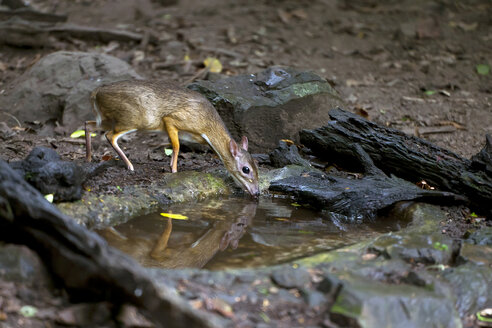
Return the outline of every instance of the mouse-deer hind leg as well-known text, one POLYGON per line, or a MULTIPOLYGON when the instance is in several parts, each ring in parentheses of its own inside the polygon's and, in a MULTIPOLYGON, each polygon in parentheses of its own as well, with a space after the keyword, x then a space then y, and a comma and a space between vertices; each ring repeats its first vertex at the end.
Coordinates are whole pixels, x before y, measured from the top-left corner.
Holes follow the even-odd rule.
POLYGON ((92 151, 91 142, 91 133, 96 130, 97 125, 96 121, 86 121, 85 124, 85 130, 86 150, 86 160, 87 162, 91 162, 92 151))
POLYGON ((134 171, 134 168, 132 164, 120 148, 117 142, 120 137, 126 134, 136 131, 136 129, 131 129, 133 130, 120 131, 122 132, 115 133, 112 131, 108 131, 105 135, 108 141, 109 141, 113 148, 124 162, 129 170, 134 171))

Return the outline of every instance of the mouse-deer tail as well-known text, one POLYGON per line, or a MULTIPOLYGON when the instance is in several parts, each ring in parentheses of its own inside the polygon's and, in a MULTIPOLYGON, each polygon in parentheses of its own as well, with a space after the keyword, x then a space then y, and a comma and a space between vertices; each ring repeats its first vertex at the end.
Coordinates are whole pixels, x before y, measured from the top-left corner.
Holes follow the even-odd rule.
POLYGON ((91 93, 90 100, 93 110, 96 115, 96 123, 99 128, 101 125, 102 120, 101 113, 98 107, 96 99, 97 93, 98 90, 96 90, 91 93))

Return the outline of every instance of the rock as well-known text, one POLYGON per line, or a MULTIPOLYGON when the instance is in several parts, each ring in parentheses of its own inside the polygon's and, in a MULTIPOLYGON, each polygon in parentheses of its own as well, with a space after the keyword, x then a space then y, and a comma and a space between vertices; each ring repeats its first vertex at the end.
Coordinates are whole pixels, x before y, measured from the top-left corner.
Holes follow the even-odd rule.
POLYGON ((392 259, 401 259, 410 263, 437 264, 450 264, 453 252, 453 241, 450 237, 440 234, 425 235, 418 233, 409 233, 405 234, 391 234, 380 237, 371 244, 369 248, 392 259))
POLYGON ((90 92, 98 86, 111 82, 128 79, 140 79, 139 75, 126 63, 117 58, 104 54, 60 51, 45 56, 35 64, 21 76, 9 85, 8 89, 0 98, 0 107, 5 108, 21 122, 40 121, 44 126, 42 133, 51 135, 56 122, 64 126, 65 131, 72 131, 82 126, 85 120, 94 119, 89 99, 90 92))
POLYGON ((486 227, 472 233, 466 240, 466 242, 472 243, 478 245, 485 245, 492 246, 492 227, 486 227))
POLYGON ((296 145, 288 145, 285 141, 280 141, 279 146, 272 151, 269 155, 271 164, 273 167, 280 168, 289 165, 298 165, 307 167, 311 166, 309 162, 300 156, 296 145))
POLYGON ((248 136, 251 152, 269 152, 277 145, 279 139, 288 138, 298 142, 298 130, 305 128, 314 128, 329 120, 328 110, 342 103, 338 94, 326 80, 313 73, 297 71, 291 68, 272 67, 256 74, 236 76, 216 81, 198 81, 187 87, 202 93, 210 100, 218 111, 234 138, 238 139, 243 135, 248 136))
POLYGON ((51 278, 37 254, 25 246, 20 246, 9 244, 0 246, 0 280, 5 281, 18 282, 30 286, 51 286, 52 284, 51 278))
POLYGON ((71 203, 65 202, 57 204, 58 208, 64 213, 73 216, 79 224, 92 228, 102 228, 119 224, 125 222, 131 218, 158 210, 160 206, 173 202, 181 202, 195 200, 201 200, 209 197, 232 194, 232 180, 230 186, 222 179, 216 175, 193 171, 184 171, 172 174, 164 174, 162 179, 145 186, 126 186, 121 188, 121 193, 117 195, 95 195, 91 193, 84 194, 81 201, 71 203))
POLYGON ((80 200, 82 193, 82 184, 89 176, 97 173, 111 165, 115 165, 114 161, 102 162, 98 164, 91 163, 87 163, 80 165, 74 162, 66 161, 62 161, 57 153, 52 149, 44 147, 36 147, 30 153, 25 160, 10 163, 10 166, 15 170, 44 195, 53 193, 54 201, 67 201, 80 200))
POLYGON ((315 291, 307 290, 303 292, 303 296, 306 302, 310 307, 314 307, 318 308, 322 306, 327 303, 328 299, 324 294, 318 291, 314 290, 315 291))
POLYGON ((107 302, 99 302, 97 303, 81 303, 73 305, 58 312, 56 316, 56 322, 63 325, 72 326, 97 326, 102 325, 111 319, 111 304, 107 302))
POLYGON ((350 326, 366 327, 462 327, 460 317, 455 309, 453 300, 435 292, 414 286, 402 285, 390 285, 366 279, 344 272, 344 278, 343 287, 338 294, 330 312, 330 319, 342 327, 349 322, 356 324, 350 326))
POLYGON ((472 314, 486 307, 490 307, 492 303, 492 293, 490 292, 492 289, 492 268, 484 266, 477 266, 471 263, 467 263, 467 264, 446 270, 442 275, 443 279, 450 284, 455 296, 456 304, 455 306, 462 317, 472 314))
POLYGON ((467 243, 463 243, 460 249, 459 256, 459 261, 464 262, 471 262, 477 265, 484 265, 488 267, 492 267, 492 247, 488 245, 475 245, 467 243))
POLYGON ((294 176, 298 176, 308 172, 314 170, 313 168, 309 169, 308 168, 296 165, 289 165, 278 169, 270 170, 266 172, 260 172, 262 173, 259 177, 259 182, 260 190, 268 190, 271 183, 288 177, 294 176))
POLYGON ((6 140, 16 134, 15 133, 5 122, 4 122, 0 122, 0 139, 6 140))
POLYGON ((274 282, 279 286, 285 288, 297 288, 299 289, 306 286, 310 281, 310 276, 307 270, 301 267, 297 268, 294 268, 290 266, 282 266, 272 272, 271 277, 274 282))

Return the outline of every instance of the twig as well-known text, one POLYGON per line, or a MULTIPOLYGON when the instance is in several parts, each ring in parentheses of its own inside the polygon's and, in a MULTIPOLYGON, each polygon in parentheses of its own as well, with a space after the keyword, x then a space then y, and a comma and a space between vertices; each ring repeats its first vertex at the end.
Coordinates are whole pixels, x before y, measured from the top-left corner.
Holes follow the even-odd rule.
POLYGON ((2 113, 10 117, 16 121, 17 123, 19 128, 22 128, 22 126, 19 120, 13 115, 9 113, 5 112, 2 113))
POLYGON ((243 58, 244 56, 236 52, 229 50, 221 48, 214 48, 205 46, 201 46, 197 48, 199 49, 199 50, 212 52, 214 53, 218 53, 232 57, 239 58, 243 58))

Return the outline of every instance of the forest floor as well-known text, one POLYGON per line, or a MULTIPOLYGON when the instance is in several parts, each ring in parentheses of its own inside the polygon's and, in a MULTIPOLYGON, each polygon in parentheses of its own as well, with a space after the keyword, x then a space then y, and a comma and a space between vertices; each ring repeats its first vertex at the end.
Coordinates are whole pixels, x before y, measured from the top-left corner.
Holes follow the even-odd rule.
MULTIPOLYGON (((23 48, 7 46, 0 48, 0 92, 43 56, 57 50, 100 52, 115 56, 131 64, 136 71, 145 78, 169 79, 183 84, 192 80, 203 67, 203 60, 210 56, 218 58, 223 66, 222 74, 231 75, 257 72, 272 65, 283 65, 313 71, 328 80, 340 93, 348 105, 345 109, 359 113, 378 123, 415 134, 467 158, 478 152, 484 145, 486 133, 492 133, 492 73, 486 74, 486 68, 492 65, 492 4, 489 0, 458 2, 449 0, 431 1, 420 0, 388 1, 321 0, 307 1, 282 0, 270 1, 179 0, 176 5, 162 6, 167 1, 133 0, 31 0, 31 6, 40 11, 67 15, 69 23, 102 28, 121 29, 157 36, 158 42, 127 43, 117 42, 103 43, 69 37, 53 39, 42 48, 23 48)), ((0 121, 6 122, 8 127, 0 126, 0 158, 10 161, 23 159, 35 145, 55 147, 64 160, 84 160, 84 144, 63 135, 38 136, 36 124, 19 124, 0 110, 0 121)), ((109 181, 114 186, 150 181, 169 169, 167 159, 155 153, 160 144, 157 137, 130 139, 123 143, 139 173, 131 175, 119 168, 112 168, 96 179, 88 182, 89 187, 112 191, 109 181)), ((202 169, 222 164, 210 154, 184 153, 180 161, 181 169, 202 169)), ((100 143, 95 158, 113 154, 109 144, 100 143)), ((453 213, 450 218, 456 220, 469 214, 453 213)), ((450 229, 456 225, 447 223, 450 229)))

